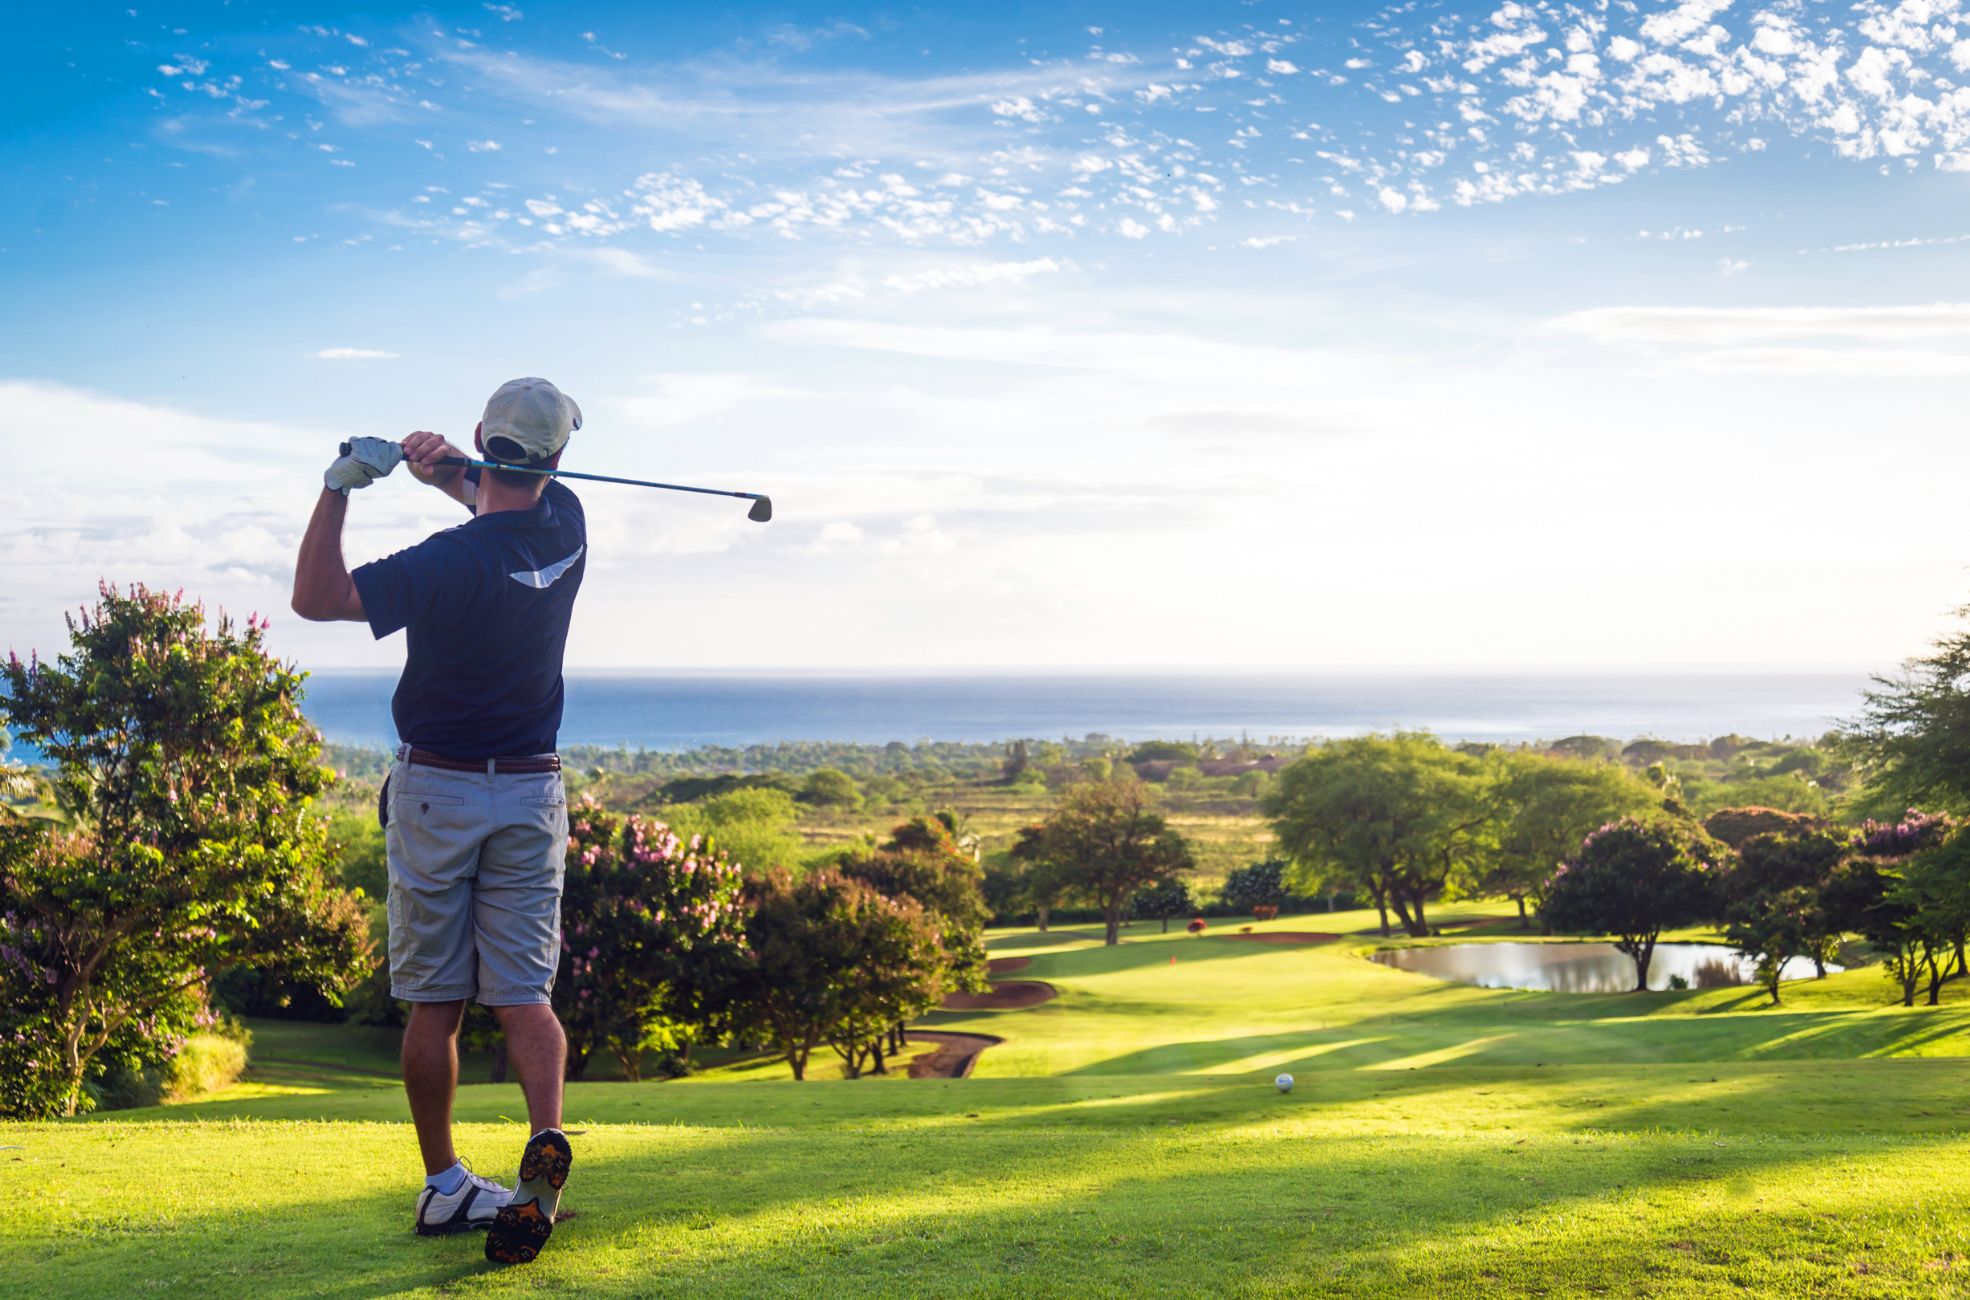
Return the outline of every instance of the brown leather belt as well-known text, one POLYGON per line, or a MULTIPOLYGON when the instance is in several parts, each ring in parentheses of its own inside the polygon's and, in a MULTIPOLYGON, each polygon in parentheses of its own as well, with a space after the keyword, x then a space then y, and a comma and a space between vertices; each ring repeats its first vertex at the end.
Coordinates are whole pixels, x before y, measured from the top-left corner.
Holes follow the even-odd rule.
POLYGON ((561 761, 558 755, 531 757, 508 757, 485 760, 465 760, 448 757, 412 747, 406 757, 406 763, 451 771, 479 773, 510 774, 539 774, 561 771, 561 761))

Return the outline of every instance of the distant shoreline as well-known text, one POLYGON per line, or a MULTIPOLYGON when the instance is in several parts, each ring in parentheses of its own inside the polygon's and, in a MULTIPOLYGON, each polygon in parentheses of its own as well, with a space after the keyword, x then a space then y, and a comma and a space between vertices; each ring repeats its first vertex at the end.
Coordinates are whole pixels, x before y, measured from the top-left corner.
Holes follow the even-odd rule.
MULTIPOLYGON (((1761 739, 1816 738, 1859 711, 1868 673, 1855 672, 1715 673, 940 674, 936 675, 570 672, 561 745, 674 751, 783 743, 1001 742, 1101 734, 1119 741, 1217 739, 1277 745, 1370 732, 1425 729, 1448 741, 1526 742, 1589 734, 1629 741, 1646 737, 1684 744, 1733 733, 1761 739)), ((396 743, 389 705, 396 674, 377 670, 327 670, 311 675, 303 707, 331 742, 374 747, 396 743)))

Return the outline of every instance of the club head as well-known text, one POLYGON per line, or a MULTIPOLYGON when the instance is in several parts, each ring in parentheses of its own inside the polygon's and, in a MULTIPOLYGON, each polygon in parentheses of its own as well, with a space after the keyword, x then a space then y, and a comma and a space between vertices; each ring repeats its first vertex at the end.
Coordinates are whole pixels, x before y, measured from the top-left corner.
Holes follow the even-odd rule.
POLYGON ((769 522, 773 516, 773 510, 770 498, 760 497, 755 500, 748 513, 748 518, 755 522, 769 522))

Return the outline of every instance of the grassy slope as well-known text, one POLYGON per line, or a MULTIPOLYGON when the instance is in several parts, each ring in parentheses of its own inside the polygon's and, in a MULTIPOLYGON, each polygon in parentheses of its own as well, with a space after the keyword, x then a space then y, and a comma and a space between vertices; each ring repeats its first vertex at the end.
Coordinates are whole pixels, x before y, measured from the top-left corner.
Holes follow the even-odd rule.
MULTIPOLYGON (((474 1241, 420 1241, 406 1233, 411 1145, 384 1040, 358 1042, 312 1079, 299 1067, 215 1101, 76 1124, 0 1127, 0 1165, 48 1195, 0 1229, 0 1277, 27 1294, 180 1293, 337 1296, 576 1289, 588 1294, 1601 1294, 1933 1295, 1970 1281, 1970 1145, 1966 1050, 1970 1003, 1930 1010, 1883 1007, 1885 984, 1873 970, 1788 988, 1790 1007, 1761 1011, 1740 991, 1599 998, 1457 989, 1361 960, 1372 939, 1300 948, 1141 933, 1119 950, 1103 950, 1080 933, 998 936, 994 951, 1034 956, 1026 976, 1054 981, 1060 1000, 1026 1012, 937 1017, 1007 1038, 967 1081, 766 1082, 768 1067, 731 1068, 680 1084, 576 1085, 568 1110, 579 1141, 572 1219, 532 1269, 486 1272, 474 1241), (1284 1067, 1301 1081, 1286 1097, 1265 1082, 1284 1067)), ((473 1086, 460 1093, 463 1149, 484 1169, 504 1169, 521 1139, 514 1088, 473 1086)), ((326 1059, 292 1029, 282 1059, 326 1059)))

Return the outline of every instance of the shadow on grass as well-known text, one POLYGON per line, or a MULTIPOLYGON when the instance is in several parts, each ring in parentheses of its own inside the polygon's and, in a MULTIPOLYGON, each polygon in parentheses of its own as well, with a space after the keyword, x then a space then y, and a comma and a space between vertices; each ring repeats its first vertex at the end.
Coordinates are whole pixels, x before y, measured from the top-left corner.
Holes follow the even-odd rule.
POLYGON ((1970 1019, 1946 1009, 1921 1013, 1770 1010, 1732 1016, 1648 1015, 1645 1008, 1611 998, 1581 997, 1580 1014, 1561 1016, 1552 1004, 1576 995, 1517 994, 1475 1003, 1464 997, 1438 1009, 1423 1005, 1435 994, 1425 991, 1389 1013, 1252 1034, 1173 1041, 1125 1052, 1064 1072, 1067 1076, 1168 1074, 1281 1069, 1304 1063, 1324 1070, 1422 1068, 1448 1064, 1530 1066, 1567 1063, 1646 1064, 1766 1060, 1840 1060, 1912 1054, 1947 1045, 1955 1055, 1970 1054, 1970 1019), (1644 1013, 1597 1017, 1595 1011, 1611 1009, 1644 1013))
MULTIPOLYGON (((732 1127, 709 1144, 657 1129, 617 1129, 582 1142, 568 1200, 581 1216, 562 1227, 540 1263, 499 1283, 587 1293, 817 1293, 848 1288, 875 1293, 1170 1291, 1179 1277, 1201 1292, 1263 1275, 1302 1285, 1335 1261, 1348 1261, 1364 1291, 1399 1295, 1420 1244, 1440 1259, 1528 1218, 1567 1222, 1576 1256, 1647 1231, 1633 1219, 1638 1207, 1727 1180, 1748 1183, 1870 1161, 1888 1178, 1914 1157, 1961 1151, 1961 1139, 1904 1140, 1898 1147, 1810 1138, 1720 1144, 1705 1137, 1665 1135, 1581 1144, 1559 1136, 1527 1148, 1507 1134, 1433 1136, 1262 1133, 1232 1127, 1279 1105, 1233 1098, 1222 1084, 1091 1107, 1106 1119, 1085 1133, 1026 1114, 946 1116, 888 1131, 833 1124, 826 1128, 732 1127)), ((5 1239, 11 1279, 33 1278, 27 1293, 111 1294, 147 1288, 215 1294, 366 1296, 416 1287, 459 1290, 486 1272, 476 1239, 424 1241, 407 1234, 408 1178, 277 1207, 234 1204, 161 1213, 140 1202, 104 1201, 100 1216, 19 1222, 5 1239)), ((277 1179, 338 1133, 312 1129, 232 1159, 247 1179, 277 1179)), ((1900 1202, 1902 1214, 1954 1205, 1970 1187, 1962 1160, 1900 1202)), ((242 1130, 187 1130, 183 1143, 214 1144, 204 1158, 223 1159, 242 1130)), ((1420 1103, 1437 1082, 1392 1076, 1387 1094, 1420 1103)), ((84 1178, 114 1174, 119 1157, 108 1149, 91 1156, 84 1178)))

